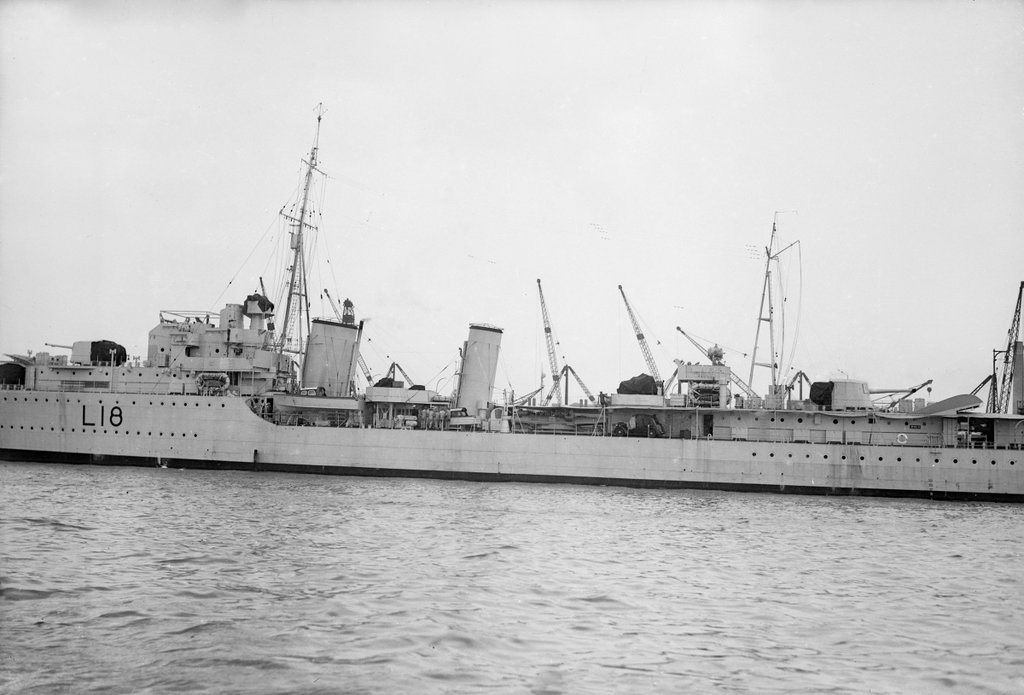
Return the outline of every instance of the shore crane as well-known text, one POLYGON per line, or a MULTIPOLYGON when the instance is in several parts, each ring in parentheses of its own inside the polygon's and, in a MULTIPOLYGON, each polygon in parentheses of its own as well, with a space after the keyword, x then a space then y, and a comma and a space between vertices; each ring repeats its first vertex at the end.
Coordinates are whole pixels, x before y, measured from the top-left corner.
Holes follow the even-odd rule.
MULTIPOLYGON (((339 322, 343 324, 354 323, 354 308, 352 304, 349 300, 345 300, 345 307, 346 311, 344 314, 338 307, 328 290, 324 287, 323 294, 327 299, 339 322)), ((372 375, 362 355, 358 353, 357 358, 357 363, 365 378, 368 386, 372 386, 374 382, 372 375)))
POLYGON ((993 413, 1005 413, 1016 414, 1017 409, 1024 407, 1022 403, 1013 403, 1012 388, 1014 380, 1024 379, 1024 374, 1015 374, 1016 356, 1016 351, 1020 349, 1019 337, 1022 301, 1024 294, 1024 281, 1021 281, 1014 313, 1011 322, 1007 337, 1007 345, 1004 351, 993 351, 993 370, 988 402, 986 412, 993 413), (999 354, 1003 354, 1003 362, 1000 370, 996 370, 996 359, 999 354))
POLYGON ((622 285, 617 285, 621 294, 628 314, 630 319, 643 356, 651 375, 661 388, 662 379, 648 344, 639 324, 638 320, 624 292, 622 285))
POLYGON ((540 279, 537 279, 538 289, 547 349, 550 365, 553 384, 544 401, 544 405, 549 405, 553 397, 557 406, 562 405, 562 393, 560 387, 564 378, 566 385, 566 391, 565 400, 568 401, 568 374, 572 375, 590 402, 596 403, 596 399, 572 367, 567 364, 559 369, 552 330, 540 279))
MULTIPOLYGON (((724 352, 717 344, 710 348, 705 348, 677 325, 676 330, 689 340, 695 347, 711 361, 712 365, 720 366, 724 366, 724 352)), ((758 396, 748 384, 741 379, 730 369, 730 380, 749 398, 757 398, 758 396)))
POLYGON ((396 376, 396 370, 405 378, 406 382, 409 386, 413 386, 416 383, 398 363, 393 361, 390 366, 385 378, 394 380, 396 376))

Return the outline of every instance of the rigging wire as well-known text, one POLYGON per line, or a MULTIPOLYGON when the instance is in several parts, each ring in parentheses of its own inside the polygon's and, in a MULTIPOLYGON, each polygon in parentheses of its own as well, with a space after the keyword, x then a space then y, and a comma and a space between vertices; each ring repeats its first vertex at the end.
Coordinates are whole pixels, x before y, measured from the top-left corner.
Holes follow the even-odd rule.
POLYGON ((792 368, 795 357, 798 344, 801 314, 802 314, 802 289, 803 285, 802 274, 802 257, 801 244, 796 241, 798 286, 797 293, 797 306, 795 320, 795 324, 792 341, 793 346, 782 380, 785 381, 792 368))
MULTIPOLYGON (((276 224, 276 219, 269 223, 263 233, 253 246, 249 253, 241 263, 235 272, 231 277, 228 282, 213 302, 212 306, 217 307, 234 282, 245 266, 252 257, 258 248, 262 245, 270 230, 276 224)), ((213 312, 215 309, 211 309, 213 312)))

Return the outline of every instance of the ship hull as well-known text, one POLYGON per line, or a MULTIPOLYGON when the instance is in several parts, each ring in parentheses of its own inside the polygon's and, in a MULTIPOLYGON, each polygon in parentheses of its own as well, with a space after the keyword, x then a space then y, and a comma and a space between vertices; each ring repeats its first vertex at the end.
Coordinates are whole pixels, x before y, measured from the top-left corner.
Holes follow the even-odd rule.
POLYGON ((271 424, 253 413, 243 398, 138 394, 8 391, 0 402, 0 458, 7 460, 376 476, 393 476, 461 480, 560 483, 828 495, 854 495, 1024 502, 1024 452, 1019 450, 848 444, 823 444, 703 439, 642 438, 477 432, 286 426, 271 424))

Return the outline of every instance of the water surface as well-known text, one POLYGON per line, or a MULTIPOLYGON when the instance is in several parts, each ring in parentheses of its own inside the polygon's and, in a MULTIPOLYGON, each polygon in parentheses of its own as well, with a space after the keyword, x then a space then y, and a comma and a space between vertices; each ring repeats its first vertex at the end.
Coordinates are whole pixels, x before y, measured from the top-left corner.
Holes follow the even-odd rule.
POLYGON ((284 474, 0 463, 0 693, 341 692, 357 693, 802 692, 815 693, 1024 692, 1024 505, 1011 505, 519 484, 333 477, 284 474))

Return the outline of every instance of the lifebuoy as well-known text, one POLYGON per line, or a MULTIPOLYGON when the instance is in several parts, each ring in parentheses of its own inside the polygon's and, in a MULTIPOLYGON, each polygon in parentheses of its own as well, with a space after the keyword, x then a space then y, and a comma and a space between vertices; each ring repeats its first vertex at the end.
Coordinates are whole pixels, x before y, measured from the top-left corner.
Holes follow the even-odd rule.
POLYGON ((904 433, 899 433, 896 438, 896 442, 901 445, 907 444, 908 440, 908 436, 904 433))

